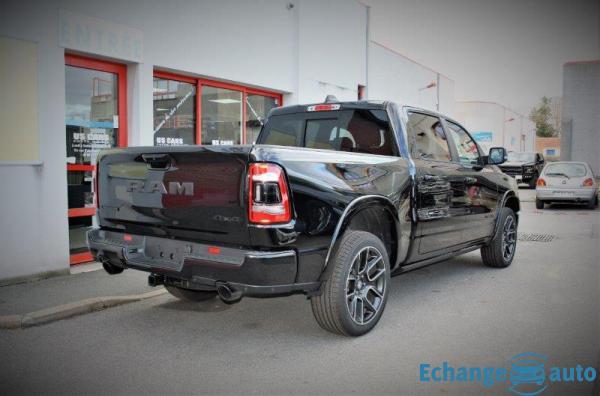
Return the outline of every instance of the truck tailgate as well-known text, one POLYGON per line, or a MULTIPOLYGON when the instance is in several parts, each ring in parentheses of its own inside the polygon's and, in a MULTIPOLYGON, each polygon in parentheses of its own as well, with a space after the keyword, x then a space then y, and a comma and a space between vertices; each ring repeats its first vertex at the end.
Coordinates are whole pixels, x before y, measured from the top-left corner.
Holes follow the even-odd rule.
POLYGON ((249 242, 245 196, 246 171, 250 146, 188 146, 184 147, 144 147, 110 150, 102 153, 98 160, 99 208, 99 220, 102 227, 116 228, 132 233, 243 245, 249 242))

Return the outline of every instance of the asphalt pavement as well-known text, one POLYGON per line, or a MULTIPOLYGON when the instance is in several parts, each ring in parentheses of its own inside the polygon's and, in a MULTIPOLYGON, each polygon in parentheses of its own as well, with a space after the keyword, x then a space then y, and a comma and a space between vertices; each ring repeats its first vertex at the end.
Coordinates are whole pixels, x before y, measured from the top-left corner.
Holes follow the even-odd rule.
MULTIPOLYGON (((507 367, 509 358, 520 353, 533 352, 547 356, 547 366, 572 367, 578 365, 599 368, 600 348, 599 304, 600 300, 599 235, 600 212, 573 206, 555 206, 539 211, 534 208, 531 190, 521 190, 523 206, 519 231, 525 237, 543 233, 549 242, 519 241, 513 265, 506 269, 491 269, 482 265, 479 254, 475 252, 393 278, 390 296, 383 318, 372 332, 360 338, 345 338, 322 331, 313 319, 309 303, 304 296, 269 299, 244 299, 238 304, 229 306, 217 301, 204 304, 183 303, 168 295, 27 329, 0 331, 0 394, 22 393, 105 394, 256 394, 260 395, 303 394, 319 395, 510 394, 506 383, 497 383, 488 388, 479 383, 466 382, 436 383, 419 381, 419 364, 441 365, 445 361, 456 367, 507 367)), ((585 383, 551 383, 543 394, 599 395, 598 384, 585 383)))

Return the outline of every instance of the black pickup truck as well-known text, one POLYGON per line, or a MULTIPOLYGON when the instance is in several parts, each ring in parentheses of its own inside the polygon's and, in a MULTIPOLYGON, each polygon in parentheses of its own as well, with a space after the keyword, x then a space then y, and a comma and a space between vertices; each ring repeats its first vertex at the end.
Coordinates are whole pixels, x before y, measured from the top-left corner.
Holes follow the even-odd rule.
POLYGON ((202 301, 218 296, 227 303, 237 302, 242 296, 263 297, 305 293, 310 299, 314 315, 320 327, 338 334, 357 336, 370 331, 380 319, 388 297, 391 276, 480 248, 484 264, 494 267, 508 267, 514 258, 520 204, 515 180, 501 172, 496 165, 506 160, 504 148, 493 148, 485 156, 467 131, 452 119, 430 111, 384 102, 360 101, 288 106, 271 110, 255 145, 229 146, 135 147, 103 151, 97 161, 98 212, 99 226, 87 234, 89 250, 111 275, 130 268, 149 272, 150 285, 164 285, 170 293, 183 300, 202 301))
POLYGON ((499 166, 501 170, 508 175, 515 178, 518 182, 527 183, 530 188, 535 188, 538 179, 545 165, 545 159, 541 153, 529 152, 508 152, 506 162, 499 166))

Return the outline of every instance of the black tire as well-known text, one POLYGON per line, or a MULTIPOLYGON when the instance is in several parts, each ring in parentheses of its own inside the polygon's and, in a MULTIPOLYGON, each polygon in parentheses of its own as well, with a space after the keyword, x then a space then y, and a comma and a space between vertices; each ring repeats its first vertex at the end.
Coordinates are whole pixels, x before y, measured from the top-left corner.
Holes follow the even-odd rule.
POLYGON ((108 274, 112 275, 116 275, 122 273, 124 270, 124 268, 114 265, 108 262, 103 262, 102 265, 104 269, 108 274))
POLYGON ((544 201, 542 201, 538 199, 536 199, 535 202, 536 209, 544 209, 544 201))
POLYGON ((322 295, 311 297, 311 305, 314 316, 318 324, 324 329, 330 332, 346 336, 360 336, 370 331, 377 323, 381 317, 387 301, 390 284, 390 267, 388 255, 385 247, 381 240, 371 233, 360 231, 349 231, 344 234, 328 264, 329 275, 321 287, 322 295), (369 269, 367 263, 372 263, 369 269))
POLYGON ((498 232, 490 242, 489 244, 481 248, 481 256, 484 264, 490 267, 499 268, 504 268, 510 266, 514 258, 517 244, 517 219, 511 208, 503 207, 500 211, 498 232))
POLYGON ((201 291, 181 288, 173 285, 165 285, 166 290, 172 295, 177 298, 184 301, 195 302, 199 302, 208 300, 217 297, 217 291, 201 291))
POLYGON ((597 205, 597 198, 595 195, 591 200, 587 202, 587 209, 593 210, 597 205))
POLYGON ((530 189, 535 189, 536 187, 537 182, 537 178, 538 177, 534 176, 529 180, 528 184, 530 189))

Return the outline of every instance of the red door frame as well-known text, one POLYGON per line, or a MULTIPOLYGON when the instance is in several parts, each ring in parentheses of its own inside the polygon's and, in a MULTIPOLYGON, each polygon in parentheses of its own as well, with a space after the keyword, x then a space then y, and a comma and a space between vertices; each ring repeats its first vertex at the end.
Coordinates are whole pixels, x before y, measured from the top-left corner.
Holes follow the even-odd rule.
MULTIPOLYGON (((117 147, 126 147, 128 142, 127 103, 127 69, 126 65, 72 54, 65 54, 65 65, 95 70, 112 73, 118 75, 118 108, 119 124, 117 142, 117 147)), ((94 216, 96 213, 96 207, 89 208, 72 208, 68 210, 68 217, 83 217, 94 216)), ((70 254, 70 264, 73 265, 93 261, 92 255, 89 252, 70 254)), ((95 171, 95 165, 91 164, 87 165, 83 164, 67 164, 67 171, 95 171)))
POLYGON ((283 106, 283 95, 276 92, 248 87, 243 85, 218 81, 202 78, 197 78, 159 70, 154 70, 154 77, 178 81, 196 85, 196 145, 201 145, 201 102, 202 86, 208 86, 238 91, 242 93, 242 144, 246 144, 246 99, 248 94, 255 94, 275 98, 278 100, 278 106, 283 106))

